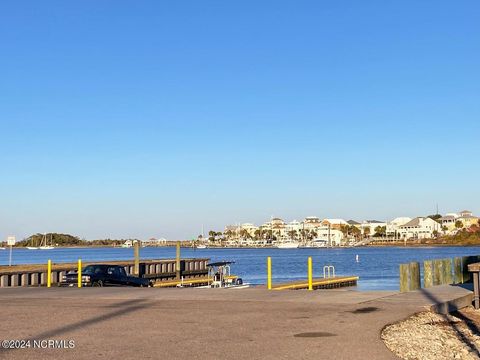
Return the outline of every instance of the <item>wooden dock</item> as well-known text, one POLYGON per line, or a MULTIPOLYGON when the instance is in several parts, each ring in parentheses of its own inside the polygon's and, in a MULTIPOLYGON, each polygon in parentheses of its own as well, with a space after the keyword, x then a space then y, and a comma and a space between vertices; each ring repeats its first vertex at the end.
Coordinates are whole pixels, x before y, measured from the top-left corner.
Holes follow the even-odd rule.
MULTIPOLYGON (((358 276, 344 276, 340 277, 318 278, 312 280, 313 289, 326 289, 343 287, 352 286, 356 286, 359 278, 358 276)), ((272 290, 297 290, 308 289, 308 280, 304 280, 296 281, 292 282, 279 284, 275 284, 272 286, 272 290)))
MULTIPOLYGON (((162 281, 168 282, 174 279, 179 275, 184 277, 184 279, 199 278, 205 277, 208 273, 207 265, 209 258, 200 258, 190 259, 179 259, 179 272, 177 272, 177 263, 176 259, 143 259, 139 261, 139 276, 150 279, 157 282, 162 281)), ((0 288, 6 287, 29 286, 45 286, 47 283, 47 264, 24 264, 26 265, 0 266, 0 288)), ((52 273, 51 278, 52 284, 58 283, 66 273, 77 270, 77 263, 54 263, 52 266, 52 273)), ((106 261, 84 262, 83 266, 94 264, 108 264, 124 266, 127 274, 134 274, 135 262, 131 260, 123 261, 106 261)))

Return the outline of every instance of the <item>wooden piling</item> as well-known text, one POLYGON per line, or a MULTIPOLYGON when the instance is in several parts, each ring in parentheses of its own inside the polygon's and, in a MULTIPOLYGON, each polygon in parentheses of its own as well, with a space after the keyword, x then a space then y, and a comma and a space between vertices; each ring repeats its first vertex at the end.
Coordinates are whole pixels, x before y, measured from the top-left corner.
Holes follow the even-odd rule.
POLYGON ((453 283, 452 274, 452 261, 449 257, 448 259, 443 259, 442 262, 442 274, 443 284, 451 284, 453 283))
POLYGON ((181 269, 180 258, 181 254, 180 241, 177 241, 176 246, 176 263, 175 267, 176 275, 176 279, 179 280, 181 279, 181 269))
POLYGON ((138 277, 139 275, 140 277, 140 243, 139 241, 135 241, 133 245, 134 245, 134 275, 138 277))
POLYGON ((455 257, 453 261, 453 265, 454 279, 453 279, 455 284, 459 284, 463 283, 463 279, 462 262, 462 258, 460 257, 455 257))
POLYGON ((470 272, 468 270, 468 265, 479 261, 479 260, 478 256, 466 256, 462 257, 462 269, 463 279, 463 283, 470 282, 472 281, 472 277, 470 272))
POLYGON ((433 285, 433 262, 429 260, 425 261, 424 262, 424 286, 425 288, 432 287, 433 285))
POLYGON ((400 264, 400 292, 405 292, 409 291, 409 264, 400 264))
POLYGON ((417 290, 421 288, 420 274, 420 266, 418 262, 412 262, 409 264, 409 268, 410 282, 409 289, 410 291, 415 290, 417 290))
POLYGON ((442 279, 443 273, 443 264, 442 260, 436 259, 437 260, 433 260, 433 265, 434 269, 433 274, 433 285, 439 285, 443 284, 443 277, 442 279))

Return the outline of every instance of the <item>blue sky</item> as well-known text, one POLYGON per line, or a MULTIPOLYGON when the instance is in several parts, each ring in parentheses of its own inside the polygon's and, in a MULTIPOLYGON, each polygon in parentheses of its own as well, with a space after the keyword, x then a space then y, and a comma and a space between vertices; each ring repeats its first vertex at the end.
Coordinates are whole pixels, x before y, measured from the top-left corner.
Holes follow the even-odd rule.
POLYGON ((203 226, 220 230, 227 224, 241 222, 261 223, 273 215, 290 220, 307 216, 386 219, 431 214, 438 202, 441 212, 469 209, 480 214, 479 166, 480 94, 480 33, 478 1, 365 1, 181 1, 81 1, 18 1, 0 3, 0 237, 15 233, 19 238, 35 232, 54 231, 71 233, 85 238, 162 236, 174 239, 195 237, 203 226))

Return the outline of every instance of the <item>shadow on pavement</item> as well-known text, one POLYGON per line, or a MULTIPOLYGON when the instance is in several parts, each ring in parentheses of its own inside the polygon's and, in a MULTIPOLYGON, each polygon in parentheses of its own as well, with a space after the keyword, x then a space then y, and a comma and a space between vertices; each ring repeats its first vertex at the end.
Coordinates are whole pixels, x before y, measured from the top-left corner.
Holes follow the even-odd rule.
MULTIPOLYGON (((134 312, 143 309, 147 306, 146 299, 135 299, 122 302, 114 305, 116 310, 111 312, 73 323, 40 333, 26 340, 32 340, 54 339, 57 335, 62 335, 63 339, 66 333, 94 325, 98 323, 104 322, 114 318, 120 316, 134 312)), ((8 352, 15 349, 8 349, 0 348, 0 354, 8 352)))

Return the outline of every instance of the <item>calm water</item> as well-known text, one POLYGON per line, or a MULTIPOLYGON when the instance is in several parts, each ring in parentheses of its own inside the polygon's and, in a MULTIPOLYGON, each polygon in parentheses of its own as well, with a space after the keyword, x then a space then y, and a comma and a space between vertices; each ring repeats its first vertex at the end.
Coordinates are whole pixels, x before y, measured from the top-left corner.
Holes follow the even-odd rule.
MULTIPOLYGON (((405 248, 401 247, 369 247, 362 248, 308 249, 200 249, 182 248, 182 257, 209 258, 213 261, 230 260, 237 262, 232 266, 232 273, 238 275, 248 282, 255 284, 266 284, 266 256, 272 256, 273 282, 306 278, 307 268, 307 256, 313 256, 314 276, 323 276, 323 265, 334 265, 337 275, 358 275, 360 278, 358 290, 398 290, 398 264, 413 261, 422 261, 428 259, 470 255, 480 255, 480 247, 405 248), (354 261, 357 254, 359 255, 359 262, 354 261)), ((39 250, 13 249, 13 264, 38 263, 46 263, 49 258, 54 262, 75 262, 80 258, 84 261, 126 260, 133 259, 133 249, 115 248, 87 248, 75 249, 61 248, 50 250, 39 250)), ((141 248, 141 257, 145 259, 175 258, 175 248, 141 248)), ((9 250, 0 250, 0 265, 8 264, 9 250)))

